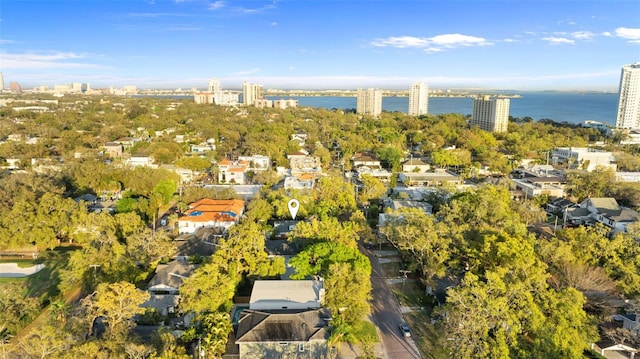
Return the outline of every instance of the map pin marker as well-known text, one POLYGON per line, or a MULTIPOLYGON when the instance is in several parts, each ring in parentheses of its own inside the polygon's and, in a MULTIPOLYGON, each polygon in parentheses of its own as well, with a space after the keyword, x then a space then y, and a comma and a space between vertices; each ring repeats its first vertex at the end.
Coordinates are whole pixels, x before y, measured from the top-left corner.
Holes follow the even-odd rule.
POLYGON ((292 217, 294 220, 299 209, 300 204, 298 200, 294 199, 291 199, 288 203, 288 208, 292 217))

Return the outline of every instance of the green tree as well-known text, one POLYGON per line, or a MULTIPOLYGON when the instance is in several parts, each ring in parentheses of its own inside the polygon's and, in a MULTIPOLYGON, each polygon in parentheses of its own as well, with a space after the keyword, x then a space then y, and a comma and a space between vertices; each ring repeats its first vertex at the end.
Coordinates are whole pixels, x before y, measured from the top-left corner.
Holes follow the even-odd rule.
POLYGON ((83 305, 86 310, 86 317, 93 328, 96 318, 103 318, 106 325, 106 337, 112 339, 120 337, 126 337, 134 324, 131 319, 138 314, 143 314, 145 309, 139 306, 149 299, 150 295, 148 292, 137 289, 133 284, 126 282, 117 282, 115 283, 102 283, 97 287, 95 292, 84 300, 83 305))
POLYGON ((170 179, 163 179, 158 182, 153 189, 153 193, 158 194, 161 200, 161 204, 165 205, 171 203, 173 197, 177 190, 177 183, 170 179))
POLYGON ((401 251, 405 259, 409 264, 409 270, 418 272, 425 285, 433 286, 435 278, 443 277, 446 273, 446 265, 449 258, 451 239, 446 235, 447 229, 435 221, 434 217, 417 208, 403 208, 386 214, 389 219, 380 229, 389 239, 393 245, 401 251))
POLYGON ((362 186, 359 192, 358 199, 359 203, 363 203, 368 202, 373 199, 378 199, 382 197, 387 191, 386 186, 378 179, 370 175, 366 174, 361 177, 362 186))

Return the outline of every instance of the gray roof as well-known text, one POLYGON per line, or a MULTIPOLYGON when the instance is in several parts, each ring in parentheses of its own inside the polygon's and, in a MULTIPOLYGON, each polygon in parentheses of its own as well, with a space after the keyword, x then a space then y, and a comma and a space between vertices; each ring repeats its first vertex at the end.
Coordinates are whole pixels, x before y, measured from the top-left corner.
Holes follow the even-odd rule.
POLYGON ((236 343, 281 342, 294 342, 327 341, 329 337, 329 329, 328 318, 330 318, 330 311, 326 308, 317 308, 317 309, 302 311, 264 311, 244 310, 238 323, 238 327, 236 335, 236 343))
POLYGON ((421 166, 428 165, 430 164, 426 163, 419 158, 411 158, 402 163, 404 165, 412 165, 421 166))
POLYGON ((149 282, 147 288, 150 289, 156 288, 169 287, 178 289, 181 286, 183 279, 189 277, 191 274, 197 267, 196 265, 192 265, 184 261, 175 260, 165 264, 161 264, 157 266, 155 275, 149 282))
POLYGON ((621 209, 617 202, 614 198, 588 198, 587 200, 591 202, 591 205, 597 209, 598 213, 607 215, 612 216, 619 215, 621 209))
POLYGON ((390 205, 391 209, 396 210, 402 208, 417 208, 421 209, 426 213, 431 213, 433 208, 433 207, 430 203, 422 201, 402 200, 393 200, 390 205))

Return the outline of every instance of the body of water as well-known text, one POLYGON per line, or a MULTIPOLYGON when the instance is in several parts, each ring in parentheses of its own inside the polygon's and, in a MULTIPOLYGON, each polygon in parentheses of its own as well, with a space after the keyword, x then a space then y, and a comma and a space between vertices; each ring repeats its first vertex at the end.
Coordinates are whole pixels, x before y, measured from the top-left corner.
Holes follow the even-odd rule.
MULTIPOLYGON (((544 119, 550 119, 557 122, 565 122, 579 124, 587 120, 594 120, 615 126, 618 101, 618 94, 604 93, 537 92, 523 92, 518 94, 523 97, 510 99, 510 115, 514 117, 530 117, 537 121, 544 119)), ((472 113, 472 99, 461 97, 429 97, 429 114, 458 113, 465 115, 472 113)), ((330 109, 356 109, 356 97, 320 96, 291 97, 299 101, 299 106, 330 109)), ((408 97, 383 97, 382 105, 383 111, 408 113, 408 97)), ((274 100, 282 98, 277 96, 268 96, 267 98, 274 100)))

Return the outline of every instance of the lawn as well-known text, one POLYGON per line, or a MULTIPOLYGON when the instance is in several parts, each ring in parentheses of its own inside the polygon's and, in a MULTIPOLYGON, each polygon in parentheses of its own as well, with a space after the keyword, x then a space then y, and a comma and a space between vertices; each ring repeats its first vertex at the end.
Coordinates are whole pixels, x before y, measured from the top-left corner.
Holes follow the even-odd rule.
POLYGON ((0 285, 6 283, 24 283, 25 291, 23 295, 40 298, 42 302, 48 301, 60 294, 57 287, 60 269, 64 264, 63 258, 53 258, 49 259, 23 259, 1 260, 0 263, 17 263, 20 268, 33 266, 37 264, 44 264, 44 268, 35 274, 25 277, 12 278, 0 277, 0 285))

